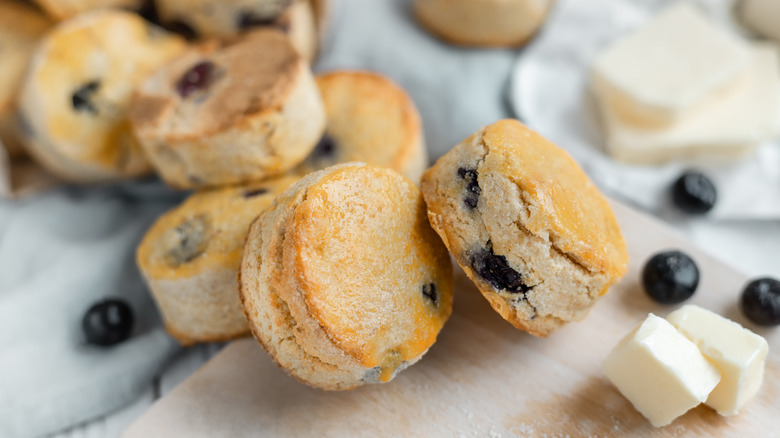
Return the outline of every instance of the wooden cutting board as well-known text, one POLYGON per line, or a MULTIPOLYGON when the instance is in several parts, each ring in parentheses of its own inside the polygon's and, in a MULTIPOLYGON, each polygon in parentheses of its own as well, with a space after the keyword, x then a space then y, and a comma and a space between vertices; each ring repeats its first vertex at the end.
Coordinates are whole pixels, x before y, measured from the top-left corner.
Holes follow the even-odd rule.
POLYGON ((436 343, 418 364, 408 369, 388 384, 366 386, 347 392, 325 392, 302 385, 278 368, 254 339, 237 340, 159 402, 125 432, 125 437, 224 436, 228 437, 259 436, 333 437, 358 436, 526 436, 530 437, 625 436, 707 436, 753 437, 778 436, 780 427, 780 329, 760 329, 748 323, 738 310, 738 298, 747 278, 691 246, 662 223, 618 203, 612 204, 628 243, 631 261, 627 276, 599 302, 583 322, 570 324, 542 340, 515 329, 494 312, 461 271, 456 269, 455 310, 436 343), (735 320, 767 338, 770 348, 763 385, 758 395, 736 416, 722 417, 706 406, 697 407, 664 428, 654 429, 604 377, 599 366, 613 346, 650 312, 664 317, 678 306, 662 306, 647 298, 638 283, 641 268, 651 254, 667 248, 682 248, 698 262, 702 277, 697 293, 690 301, 735 320))

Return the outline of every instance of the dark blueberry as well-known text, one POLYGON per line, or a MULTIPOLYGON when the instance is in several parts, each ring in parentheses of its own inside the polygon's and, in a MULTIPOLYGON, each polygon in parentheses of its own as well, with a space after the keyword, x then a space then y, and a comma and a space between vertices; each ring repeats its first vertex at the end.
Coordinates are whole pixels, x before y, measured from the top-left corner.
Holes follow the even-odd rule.
POLYGON ((780 325, 780 281, 773 278, 760 278, 749 283, 742 292, 741 301, 741 309, 746 317, 756 324, 766 326, 780 325))
POLYGON ((151 23, 158 25, 160 24, 159 17, 157 10, 153 1, 151 0, 147 0, 142 3, 141 7, 137 11, 139 15, 151 23))
POLYGON ((672 250, 659 253, 650 258, 645 265, 642 274, 642 283, 646 293, 655 301, 665 304, 675 304, 685 301, 693 295, 698 285, 699 279, 699 271, 694 261, 688 255, 676 250, 672 250))
POLYGON ((186 39, 190 41, 196 40, 199 37, 195 29, 185 22, 181 20, 174 20, 165 24, 165 28, 184 37, 186 39))
POLYGON ((434 305, 438 305, 439 298, 437 289, 435 283, 429 283, 422 286, 422 292, 423 296, 430 300, 434 305))
POLYGON ((237 16, 236 25, 239 30, 244 30, 255 27, 266 26, 270 26, 274 25, 276 19, 276 15, 266 16, 261 16, 257 15, 251 11, 243 11, 237 16))
POLYGON ((505 257, 501 255, 495 255, 492 246, 492 242, 489 241, 486 249, 482 249, 472 254, 470 258, 471 265, 478 274, 495 288, 499 290, 505 290, 510 293, 527 292, 533 288, 524 284, 522 274, 510 267, 505 257))
POLYGON ((336 145, 335 141, 332 137, 325 133, 318 142, 311 154, 312 157, 322 158, 327 157, 331 157, 334 153, 336 149, 336 145))
POLYGON ((86 112, 94 115, 98 115, 98 110, 93 101, 92 102, 93 95, 99 90, 101 83, 97 79, 84 84, 75 91, 71 96, 73 108, 78 112, 86 112))
POLYGON ((91 306, 84 316, 82 322, 82 326, 87 343, 102 346, 110 346, 124 341, 129 338, 133 325, 134 320, 132 311, 128 304, 121 300, 117 299, 108 299, 99 302, 91 306))
POLYGON ((167 254, 174 265, 190 262, 201 254, 205 249, 207 241, 206 235, 208 230, 208 222, 205 216, 196 216, 184 222, 172 230, 169 231, 165 237, 166 241, 165 244, 169 249, 167 254))
POLYGON ((214 64, 208 61, 202 61, 190 68, 179 80, 176 85, 177 92, 182 98, 186 98, 196 92, 205 89, 210 86, 214 78, 215 68, 214 64))
POLYGON ((243 193, 243 197, 246 199, 262 195, 268 193, 268 189, 266 188, 256 188, 258 189, 254 189, 248 190, 243 193))
POLYGON ((466 182, 466 192, 463 199, 464 204, 470 209, 472 210, 477 207, 479 197, 481 193, 481 189, 478 184, 478 173, 476 169, 460 168, 458 170, 458 176, 466 182))
POLYGON ((709 178, 700 172, 692 171, 686 171, 674 184, 672 188, 672 200, 676 207, 685 212, 691 214, 702 214, 711 210, 717 202, 717 191, 715 186, 709 178))

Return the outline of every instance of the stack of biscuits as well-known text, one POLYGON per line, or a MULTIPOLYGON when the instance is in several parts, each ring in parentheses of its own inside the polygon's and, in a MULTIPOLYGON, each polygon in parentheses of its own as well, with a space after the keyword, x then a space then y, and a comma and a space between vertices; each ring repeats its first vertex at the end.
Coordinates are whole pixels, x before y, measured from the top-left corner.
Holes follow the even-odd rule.
POLYGON ((184 345, 227 340, 252 334, 278 364, 303 383, 333 391, 390 380, 429 350, 453 310, 453 257, 499 314, 519 328, 542 337, 568 322, 583 319, 594 302, 626 271, 626 247, 607 202, 567 154, 515 120, 504 120, 479 130, 429 168, 420 115, 410 97, 388 78, 368 71, 333 71, 315 76, 310 67, 326 24, 328 2, 298 0, 156 0, 158 26, 121 7, 138 8, 141 1, 39 1, 57 24, 40 33, 20 82, 18 109, 25 151, 61 179, 79 184, 113 181, 154 173, 173 188, 194 191, 183 203, 158 218, 137 249, 137 264, 157 303, 168 332, 184 345))

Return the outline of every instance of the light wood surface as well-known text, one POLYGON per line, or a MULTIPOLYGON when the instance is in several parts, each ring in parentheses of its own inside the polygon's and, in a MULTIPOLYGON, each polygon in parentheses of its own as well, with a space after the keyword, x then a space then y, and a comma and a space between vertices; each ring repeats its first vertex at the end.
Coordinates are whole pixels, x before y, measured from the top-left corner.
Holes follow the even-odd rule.
POLYGON ((599 302, 583 322, 570 324, 545 339, 538 339, 517 330, 500 318, 459 270, 456 274, 455 311, 427 356, 388 384, 367 386, 347 392, 325 392, 302 385, 278 368, 252 338, 234 342, 167 396, 155 403, 143 416, 125 431, 125 437, 214 436, 597 436, 722 436, 745 437, 774 436, 780 428, 780 330, 756 328, 741 316, 736 305, 747 278, 699 251, 659 222, 615 202, 613 206, 629 246, 631 261, 628 275, 599 302), (664 317, 678 306, 660 306, 647 298, 638 283, 640 270, 651 253, 670 248, 682 248, 696 260, 703 276, 698 290, 689 303, 698 304, 737 321, 767 338, 770 348, 764 382, 759 394, 736 416, 722 417, 704 405, 694 409, 664 428, 654 429, 602 375, 600 364, 617 341, 651 312, 664 317))

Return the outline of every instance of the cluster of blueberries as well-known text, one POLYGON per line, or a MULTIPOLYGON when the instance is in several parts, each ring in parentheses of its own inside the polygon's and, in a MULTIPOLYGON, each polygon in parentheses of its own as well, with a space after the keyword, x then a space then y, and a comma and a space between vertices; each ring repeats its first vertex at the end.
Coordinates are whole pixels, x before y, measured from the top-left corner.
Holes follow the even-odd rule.
MULTIPOLYGON (((687 254, 674 250, 662 252, 653 256, 644 267, 642 278, 643 286, 649 296, 660 303, 669 304, 676 304, 686 300, 692 296, 698 286, 699 272, 695 263, 687 254)), ((754 323, 765 326, 772 326, 780 324, 780 281, 772 278, 760 278, 749 283, 742 292, 740 306, 744 315, 754 323)), ((690 170, 685 172, 671 187, 671 197, 673 204, 683 212, 691 214, 703 214, 708 212, 714 207, 717 200, 717 190, 712 181, 701 172, 690 170)))

